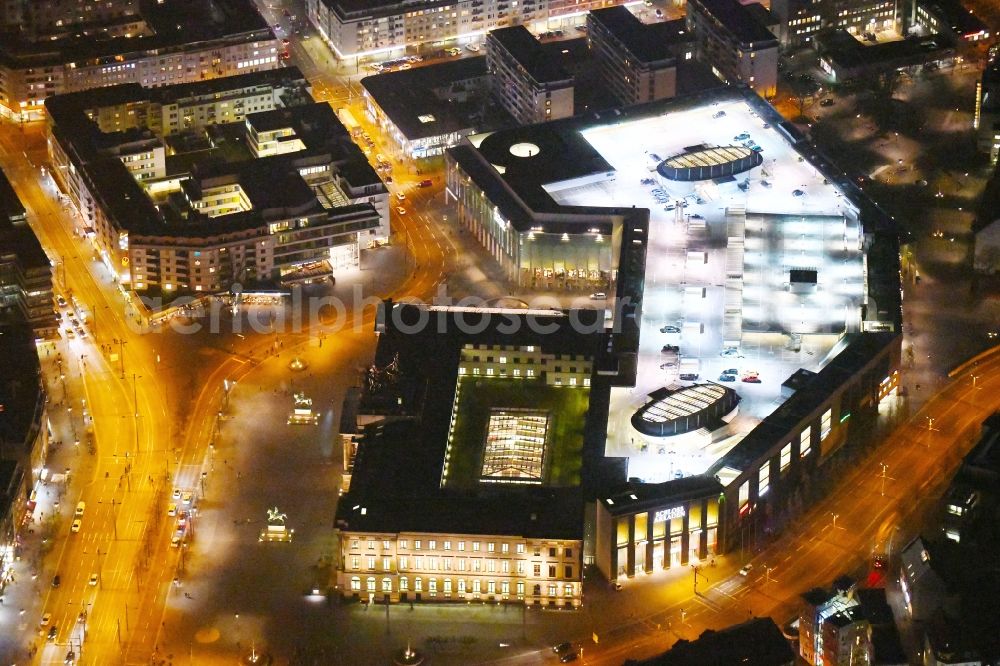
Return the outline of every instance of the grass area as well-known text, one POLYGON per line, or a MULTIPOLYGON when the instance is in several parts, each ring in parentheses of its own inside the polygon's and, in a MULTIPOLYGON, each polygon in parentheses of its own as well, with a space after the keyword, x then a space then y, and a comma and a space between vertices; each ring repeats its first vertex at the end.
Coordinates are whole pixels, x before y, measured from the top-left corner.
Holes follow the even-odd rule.
POLYGON ((543 484, 550 486, 574 486, 580 484, 584 425, 589 402, 589 388, 548 386, 543 380, 511 379, 490 379, 466 377, 460 380, 460 397, 453 432, 449 470, 445 485, 465 488, 478 486, 487 427, 491 408, 529 408, 549 412, 548 434, 544 461, 543 484))

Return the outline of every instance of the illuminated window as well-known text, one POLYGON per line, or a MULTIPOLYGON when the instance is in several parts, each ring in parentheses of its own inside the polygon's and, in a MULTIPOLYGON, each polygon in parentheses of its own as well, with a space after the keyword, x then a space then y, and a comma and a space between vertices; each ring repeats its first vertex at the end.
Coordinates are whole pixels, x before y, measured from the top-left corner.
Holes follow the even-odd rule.
POLYGON ((782 473, 787 469, 790 464, 792 444, 788 443, 781 449, 780 456, 780 469, 782 473))
POLYGON ((766 461, 759 469, 758 484, 758 496, 763 497, 768 492, 769 488, 770 461, 766 461))

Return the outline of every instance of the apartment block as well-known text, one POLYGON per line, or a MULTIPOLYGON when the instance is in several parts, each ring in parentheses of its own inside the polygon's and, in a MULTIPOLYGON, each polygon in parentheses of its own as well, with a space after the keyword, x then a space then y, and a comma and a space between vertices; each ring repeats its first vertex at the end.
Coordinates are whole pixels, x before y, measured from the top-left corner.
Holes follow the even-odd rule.
POLYGON ((764 98, 774 97, 777 88, 778 38, 760 21, 760 14, 735 0, 690 0, 687 5, 687 24, 696 41, 700 58, 711 65, 714 74, 730 85, 746 84, 764 98))
POLYGON ((250 0, 218 0, 209 4, 174 1, 144 5, 141 16, 127 14, 136 23, 118 35, 80 29, 64 35, 33 36, 27 33, 8 33, 0 46, 0 114, 15 120, 34 120, 42 117, 44 100, 49 96, 134 82, 145 87, 160 87, 279 68, 279 42, 250 0))
POLYGON ((590 10, 623 3, 619 0, 438 0, 417 5, 399 0, 307 0, 306 5, 308 18, 340 58, 359 58, 419 47, 426 44, 451 42, 461 44, 478 43, 488 31, 522 24, 536 34, 558 27, 570 27, 584 24, 583 15, 590 10))
POLYGON ((573 77, 557 63, 549 58, 545 50, 533 35, 523 25, 489 31, 486 43, 487 70, 492 76, 492 91, 494 96, 514 118, 522 124, 531 124, 572 116, 574 112, 573 91, 573 77))
POLYGON ((56 179, 83 215, 83 229, 118 280, 138 290, 173 292, 216 292, 236 283, 289 283, 331 274, 358 264, 360 251, 388 240, 388 192, 329 105, 312 103, 305 80, 295 67, 153 90, 133 84, 51 98, 45 105, 49 114, 49 149, 56 179))
POLYGON ((593 10, 588 16, 587 25, 588 42, 600 72, 602 81, 622 105, 631 105, 674 97, 677 92, 677 62, 692 59, 695 51, 693 40, 683 20, 644 24, 623 6, 593 10))

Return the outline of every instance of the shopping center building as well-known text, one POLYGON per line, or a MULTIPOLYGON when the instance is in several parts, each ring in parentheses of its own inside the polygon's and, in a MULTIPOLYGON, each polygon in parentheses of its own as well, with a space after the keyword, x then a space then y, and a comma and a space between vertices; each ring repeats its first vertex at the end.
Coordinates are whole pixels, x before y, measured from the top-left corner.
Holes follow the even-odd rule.
POLYGON ((276 70, 153 89, 131 84, 53 97, 45 103, 49 119, 49 152, 55 178, 80 213, 79 223, 118 282, 135 290, 156 290, 166 293, 211 293, 229 289, 232 284, 285 284, 358 266, 360 251, 388 240, 388 191, 328 104, 313 103, 306 81, 295 67, 276 70))
POLYGON ((899 253, 893 221, 765 102, 748 89, 728 89, 471 137, 447 153, 447 191, 459 224, 480 241, 514 283, 537 290, 607 291, 607 329, 594 365, 582 479, 586 501, 584 560, 612 579, 677 566, 756 543, 782 530, 815 496, 817 481, 847 444, 862 440, 898 393, 900 353, 899 253))

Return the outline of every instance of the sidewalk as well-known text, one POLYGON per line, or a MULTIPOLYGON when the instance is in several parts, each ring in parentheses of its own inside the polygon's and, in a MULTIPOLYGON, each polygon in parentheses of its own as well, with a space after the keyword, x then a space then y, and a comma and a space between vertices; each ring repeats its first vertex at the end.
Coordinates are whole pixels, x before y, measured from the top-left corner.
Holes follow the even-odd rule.
POLYGON ((82 419, 80 397, 83 392, 77 365, 67 354, 63 342, 52 346, 40 348, 40 365, 48 396, 48 421, 52 429, 45 466, 45 480, 38 479, 33 487, 34 509, 26 516, 25 523, 17 528, 15 558, 12 577, 0 591, 0 663, 27 663, 29 649, 45 640, 39 625, 48 588, 56 571, 50 554, 54 549, 56 536, 66 521, 71 520, 76 504, 71 500, 79 494, 77 479, 85 477, 95 463, 94 458, 87 453, 86 444, 75 445, 74 441, 85 429, 82 419), (60 379, 59 353, 66 378, 60 379))

